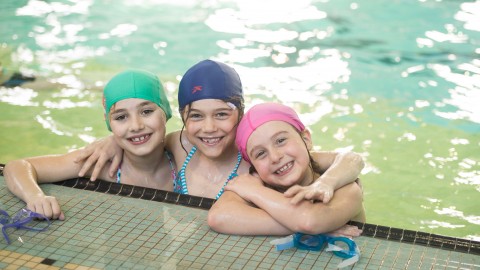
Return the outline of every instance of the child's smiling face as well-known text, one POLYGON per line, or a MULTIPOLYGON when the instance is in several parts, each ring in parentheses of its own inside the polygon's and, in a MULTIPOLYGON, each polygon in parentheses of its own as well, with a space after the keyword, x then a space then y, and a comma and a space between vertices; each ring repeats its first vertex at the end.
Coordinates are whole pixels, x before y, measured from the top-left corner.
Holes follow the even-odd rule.
POLYGON ((282 121, 271 121, 263 124, 256 129, 251 135, 248 140, 246 149, 251 162, 262 180, 266 183, 277 188, 285 189, 297 184, 302 186, 308 184, 312 179, 310 167, 310 158, 307 147, 311 147, 311 139, 309 131, 305 131, 300 134, 294 127, 287 123, 282 121))
POLYGON ((216 158, 220 157, 230 148, 234 145, 239 111, 233 106, 221 100, 215 99, 205 99, 193 102, 184 113, 183 117, 185 124, 186 136, 191 143, 197 147, 197 150, 212 158, 216 158))
POLYGON ((158 147, 163 144, 166 131, 166 116, 162 109, 156 104, 143 99, 134 98, 130 98, 119 101, 112 106, 109 116, 110 124, 116 142, 125 150, 139 156, 146 155, 158 150, 158 147))

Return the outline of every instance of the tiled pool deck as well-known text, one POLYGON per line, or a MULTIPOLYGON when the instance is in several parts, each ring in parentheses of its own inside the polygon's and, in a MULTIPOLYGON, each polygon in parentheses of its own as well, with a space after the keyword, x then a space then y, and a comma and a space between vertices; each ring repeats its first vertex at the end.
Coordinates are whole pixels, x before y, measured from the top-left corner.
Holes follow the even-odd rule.
MULTIPOLYGON (((134 196, 131 189, 127 192, 131 197, 110 194, 56 185, 48 184, 42 186, 47 194, 54 194, 60 202, 66 216, 65 221, 54 221, 47 231, 41 232, 11 229, 7 230, 12 242, 9 246, 4 239, 0 239, 0 269, 334 269, 342 260, 327 252, 311 252, 291 249, 279 252, 268 242, 276 237, 253 237, 221 235, 210 230, 206 223, 207 211, 199 208, 184 206, 182 202, 170 203, 131 198, 145 196, 146 189, 134 196)), ((385 234, 385 226, 372 231, 371 227, 365 227, 366 235, 355 239, 362 253, 360 260, 353 266, 346 269, 480 269, 479 243, 452 238, 444 238, 450 243, 439 244, 430 239, 420 245, 402 242, 395 238, 394 230, 388 230, 396 241, 388 240, 370 236, 385 234)), ((12 195, 5 186, 4 179, 0 175, 0 208, 12 214, 24 207, 24 203, 12 195)), ((193 202, 208 206, 210 201, 201 202, 191 198, 186 204, 193 202)), ((129 188, 113 185, 119 190, 129 188)), ((399 238, 409 238, 407 233, 399 238)))

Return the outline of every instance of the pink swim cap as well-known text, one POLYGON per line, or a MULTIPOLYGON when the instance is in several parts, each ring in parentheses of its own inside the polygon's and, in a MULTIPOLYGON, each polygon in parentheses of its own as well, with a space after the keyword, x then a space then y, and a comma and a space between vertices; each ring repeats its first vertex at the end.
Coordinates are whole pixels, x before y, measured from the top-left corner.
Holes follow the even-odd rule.
POLYGON ((294 110, 287 106, 276 103, 263 103, 254 106, 248 110, 239 123, 236 134, 236 144, 243 157, 247 162, 251 163, 246 150, 247 143, 250 136, 258 127, 269 121, 282 121, 290 124, 300 132, 304 131, 305 127, 294 110))

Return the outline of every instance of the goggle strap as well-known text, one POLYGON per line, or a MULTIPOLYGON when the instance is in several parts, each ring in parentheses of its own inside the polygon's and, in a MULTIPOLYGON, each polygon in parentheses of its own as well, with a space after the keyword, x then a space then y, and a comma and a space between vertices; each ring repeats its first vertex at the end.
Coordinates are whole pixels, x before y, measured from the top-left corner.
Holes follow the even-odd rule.
POLYGON ((295 247, 294 246, 294 242, 293 235, 289 235, 289 236, 282 238, 272 240, 272 241, 269 243, 276 246, 276 250, 279 251, 291 248, 295 247))
POLYGON ((340 268, 342 268, 353 265, 354 264, 359 261, 360 255, 361 254, 359 254, 344 260, 340 263, 339 263, 337 267, 340 268))
POLYGON ((343 268, 354 264, 359 260, 360 256, 360 252, 358 248, 353 240, 349 240, 352 242, 341 241, 347 243, 349 250, 345 250, 338 246, 333 244, 330 242, 325 250, 326 251, 332 251, 335 255, 346 259, 341 262, 337 267, 339 268, 343 268))
POLYGON ((8 228, 6 225, 5 227, 2 223, 2 232, 4 237, 7 242, 7 244, 10 244, 10 240, 7 233, 6 232, 6 228, 8 228))

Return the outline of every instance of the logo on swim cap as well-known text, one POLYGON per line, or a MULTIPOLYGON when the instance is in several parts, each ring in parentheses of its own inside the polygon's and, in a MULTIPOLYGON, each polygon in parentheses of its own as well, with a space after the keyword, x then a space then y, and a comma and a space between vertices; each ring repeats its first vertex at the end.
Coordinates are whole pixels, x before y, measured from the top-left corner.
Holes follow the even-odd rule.
POLYGON ((200 85, 196 85, 198 86, 194 86, 192 90, 192 94, 196 93, 197 92, 202 90, 202 86, 200 85))

